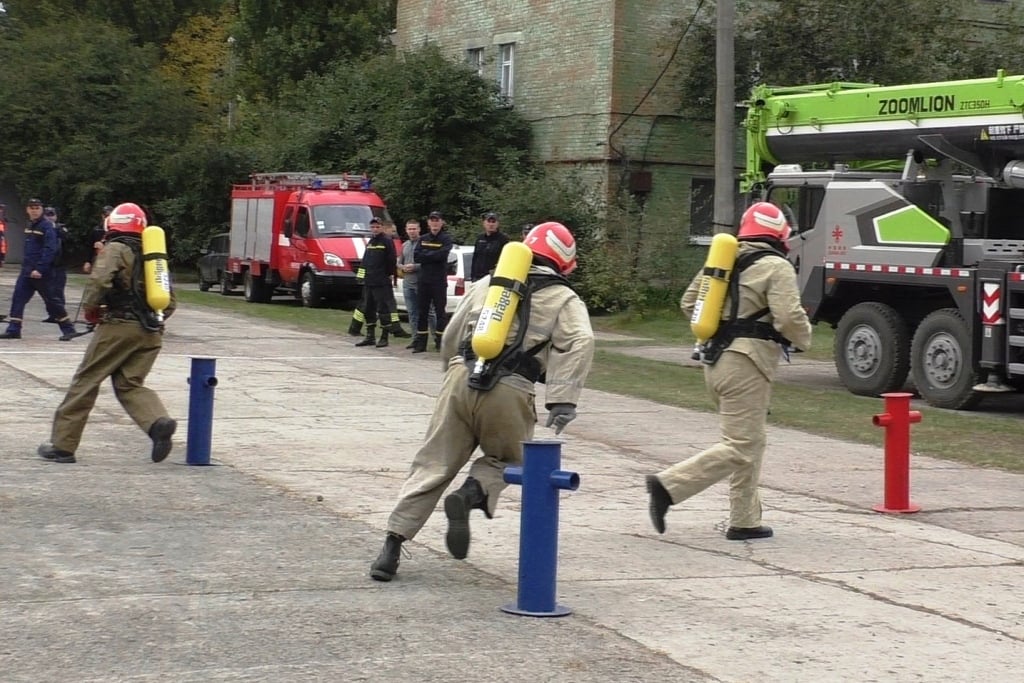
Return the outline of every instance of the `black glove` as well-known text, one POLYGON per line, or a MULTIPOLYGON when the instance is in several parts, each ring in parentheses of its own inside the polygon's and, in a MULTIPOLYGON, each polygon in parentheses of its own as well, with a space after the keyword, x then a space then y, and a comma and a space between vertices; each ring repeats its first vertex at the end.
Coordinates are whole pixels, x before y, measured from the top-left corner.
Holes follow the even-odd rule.
POLYGON ((554 425, 556 435, 560 434, 567 424, 577 417, 576 407, 572 404, 566 403, 557 403, 551 405, 545 426, 550 428, 554 425))

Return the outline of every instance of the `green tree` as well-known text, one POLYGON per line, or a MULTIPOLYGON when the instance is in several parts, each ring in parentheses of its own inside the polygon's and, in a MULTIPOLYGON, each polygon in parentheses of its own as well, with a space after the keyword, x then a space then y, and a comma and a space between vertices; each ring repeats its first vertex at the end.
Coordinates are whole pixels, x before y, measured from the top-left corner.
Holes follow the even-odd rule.
POLYGON ((149 205, 169 194, 163 165, 176 154, 197 120, 195 106, 181 89, 160 76, 157 49, 137 47, 130 32, 97 20, 71 18, 58 25, 24 24, 19 32, 0 32, 0 99, 5 105, 0 121, 0 139, 4 140, 5 153, 0 157, 0 177, 14 183, 23 194, 37 194, 62 207, 66 221, 83 229, 94 222, 101 205, 130 200, 149 205))
MULTIPOLYGON (((1019 73, 1024 64, 1024 41, 1020 32, 1003 28, 1020 26, 1020 6, 991 10, 995 19, 980 26, 976 20, 979 11, 970 0, 951 0, 939 3, 928 0, 906 0, 898 3, 855 0, 780 0, 770 3, 738 0, 735 48, 737 102, 747 98, 754 84, 795 85, 843 81, 879 83, 885 85, 991 76, 1001 66, 1019 73)), ((685 113, 708 120, 713 119, 715 96, 715 9, 709 3, 691 27, 679 60, 685 113)))
POLYGON ((493 85, 479 78, 473 71, 444 57, 434 46, 397 58, 387 54, 360 64, 338 62, 328 74, 310 77, 286 90, 279 103, 247 105, 235 142, 253 150, 262 170, 297 169, 323 172, 366 171, 373 177, 397 219, 425 215, 431 209, 440 207, 453 222, 480 215, 479 188, 486 184, 497 184, 509 168, 530 164, 528 124, 514 110, 501 106, 493 85))
POLYGON ((236 39, 243 72, 247 74, 247 92, 251 98, 262 95, 275 99, 288 84, 300 81, 308 75, 325 73, 338 61, 349 62, 388 51, 390 44, 388 37, 395 24, 396 0, 344 0, 295 2, 291 0, 238 0, 238 20, 231 35, 236 39))
POLYGON ((91 19, 108 22, 131 32, 139 45, 150 43, 162 45, 180 25, 197 13, 216 14, 224 5, 233 4, 228 0, 9 0, 5 3, 11 17, 27 24, 49 24, 54 25, 69 19, 91 19))

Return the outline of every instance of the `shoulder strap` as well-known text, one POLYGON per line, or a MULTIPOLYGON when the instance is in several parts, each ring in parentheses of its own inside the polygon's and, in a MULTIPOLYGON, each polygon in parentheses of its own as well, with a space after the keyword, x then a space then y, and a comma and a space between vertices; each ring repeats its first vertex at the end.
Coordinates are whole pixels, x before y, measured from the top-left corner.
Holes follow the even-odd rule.
MULTIPOLYGON (((737 260, 730 276, 729 286, 730 308, 730 314, 729 321, 738 320, 739 294, 739 281, 741 273, 763 257, 772 256, 780 258, 789 263, 784 254, 773 249, 759 250, 741 255, 737 260)), ((766 314, 768 309, 764 308, 745 318, 754 321, 766 314)))

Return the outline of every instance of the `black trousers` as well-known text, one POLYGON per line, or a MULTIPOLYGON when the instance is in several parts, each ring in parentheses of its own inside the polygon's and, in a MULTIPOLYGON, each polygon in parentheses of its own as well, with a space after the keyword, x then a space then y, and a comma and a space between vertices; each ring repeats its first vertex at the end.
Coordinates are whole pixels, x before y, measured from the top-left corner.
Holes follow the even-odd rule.
MULTIPOLYGON (((440 334, 445 330, 448 317, 446 312, 447 292, 447 279, 433 282, 421 279, 418 285, 418 308, 420 312, 429 311, 432 304, 436 315, 436 333, 440 334)), ((428 334, 428 316, 420 314, 416 332, 420 334, 428 334)))
POLYGON ((391 307, 394 296, 391 286, 364 285, 363 298, 360 307, 364 313, 366 325, 375 325, 379 319, 382 325, 386 326, 392 323, 392 311, 391 307))

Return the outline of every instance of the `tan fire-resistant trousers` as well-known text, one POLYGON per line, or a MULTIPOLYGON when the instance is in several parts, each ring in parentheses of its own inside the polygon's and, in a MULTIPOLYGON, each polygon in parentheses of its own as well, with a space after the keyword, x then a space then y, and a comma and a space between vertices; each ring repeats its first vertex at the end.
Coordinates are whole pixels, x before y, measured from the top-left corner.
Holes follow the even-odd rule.
POLYGON ((761 526, 761 504, 758 487, 763 456, 766 445, 766 424, 772 385, 748 357, 741 353, 726 351, 714 366, 705 367, 705 379, 708 390, 718 409, 720 420, 721 442, 659 473, 658 478, 676 505, 730 475, 730 526, 748 528, 761 526))
POLYGON ((522 441, 532 440, 536 421, 533 393, 500 382, 488 392, 475 391, 467 386, 468 369, 460 364, 452 364, 448 368, 429 424, 425 441, 415 456, 396 505, 388 520, 387 531, 411 539, 417 534, 432 513, 445 490, 479 446, 484 453, 471 464, 469 475, 478 480, 487 496, 487 515, 493 515, 500 493, 507 485, 503 479, 504 467, 522 464, 522 441))
POLYGON ((73 378, 64 400, 57 409, 52 428, 51 441, 56 449, 74 453, 79 445, 81 437, 103 381, 110 376, 115 395, 128 414, 142 430, 148 433, 150 427, 157 418, 167 416, 167 411, 155 392, 143 385, 162 347, 162 334, 145 331, 136 320, 114 320, 97 325, 89 346, 73 378))

